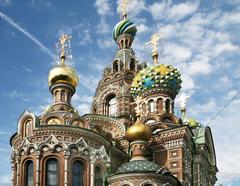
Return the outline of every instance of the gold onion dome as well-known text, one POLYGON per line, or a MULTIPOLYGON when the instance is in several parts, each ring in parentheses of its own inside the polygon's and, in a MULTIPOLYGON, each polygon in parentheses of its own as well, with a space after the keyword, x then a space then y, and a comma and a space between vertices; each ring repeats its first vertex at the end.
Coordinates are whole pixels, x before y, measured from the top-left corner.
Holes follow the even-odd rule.
POLYGON ((71 84, 75 89, 78 84, 78 76, 74 69, 68 66, 63 63, 63 64, 58 65, 51 69, 49 73, 48 80, 49 86, 50 86, 56 83, 67 83, 71 84))
POLYGON ((151 89, 156 89, 160 91, 161 92, 171 92, 175 95, 177 95, 181 88, 181 82, 182 82, 180 73, 177 69, 170 65, 159 64, 155 64, 155 65, 148 67, 144 69, 139 72, 138 73, 133 80, 133 82, 131 88, 131 94, 135 97, 146 91, 153 90, 151 89))
POLYGON ((130 142, 138 140, 142 140, 147 141, 151 138, 152 132, 151 128, 143 123, 142 122, 138 117, 137 120, 134 125, 133 125, 127 130, 125 138, 130 142))

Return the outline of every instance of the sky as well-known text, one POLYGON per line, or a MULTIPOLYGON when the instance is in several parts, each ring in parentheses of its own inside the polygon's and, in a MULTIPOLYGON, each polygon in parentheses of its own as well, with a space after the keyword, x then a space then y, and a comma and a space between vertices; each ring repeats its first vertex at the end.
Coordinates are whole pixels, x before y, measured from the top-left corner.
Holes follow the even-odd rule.
MULTIPOLYGON (((217 185, 235 186, 240 185, 240 139, 239 134, 240 128, 239 121, 240 97, 238 93, 240 89, 240 51, 240 0, 204 0, 198 1, 162 0, 131 0, 128 6, 129 18, 136 24, 138 31, 132 46, 140 62, 147 62, 150 66, 152 63, 150 47, 145 45, 153 33, 158 33, 162 38, 159 45, 160 63, 173 65, 181 71, 183 80, 181 94, 185 94, 190 96, 187 106, 187 115, 196 119, 204 125, 210 125, 213 135, 217 159, 217 164, 219 171, 217 175, 218 179, 217 185), (234 98, 216 118, 214 117, 234 96, 234 98)), ((16 132, 18 119, 25 109, 31 111, 38 115, 42 113, 45 107, 52 102, 52 97, 48 89, 47 79, 49 70, 56 62, 56 51, 55 46, 61 33, 71 34, 72 58, 71 65, 77 70, 80 80, 77 91, 72 100, 72 104, 78 109, 81 115, 88 113, 95 89, 105 67, 110 65, 117 49, 117 45, 112 38, 112 29, 119 20, 119 0, 72 0, 68 1, 62 0, 27 0, 23 1, 9 0, 0 0, 0 91, 0 186, 10 186, 11 175, 10 160, 11 148, 9 144, 10 137, 16 132)), ((175 112, 178 116, 180 112, 178 103, 176 103, 175 112)))

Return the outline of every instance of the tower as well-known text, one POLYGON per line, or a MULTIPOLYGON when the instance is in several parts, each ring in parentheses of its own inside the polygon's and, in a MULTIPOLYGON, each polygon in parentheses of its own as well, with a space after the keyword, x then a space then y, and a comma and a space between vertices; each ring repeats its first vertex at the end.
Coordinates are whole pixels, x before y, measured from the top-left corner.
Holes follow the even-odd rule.
POLYGON ((126 125, 130 125, 130 118, 133 113, 131 104, 133 101, 132 97, 130 93, 130 89, 132 81, 137 72, 147 65, 145 64, 140 64, 136 56, 134 51, 131 47, 135 36, 137 31, 136 27, 133 22, 128 19, 126 11, 126 1, 123 1, 123 13, 122 20, 115 25, 113 32, 113 37, 115 41, 118 46, 118 49, 111 63, 111 67, 107 67, 105 68, 101 79, 96 90, 94 98, 92 105, 92 113, 95 114, 103 115, 117 118, 118 120, 122 122, 126 125))

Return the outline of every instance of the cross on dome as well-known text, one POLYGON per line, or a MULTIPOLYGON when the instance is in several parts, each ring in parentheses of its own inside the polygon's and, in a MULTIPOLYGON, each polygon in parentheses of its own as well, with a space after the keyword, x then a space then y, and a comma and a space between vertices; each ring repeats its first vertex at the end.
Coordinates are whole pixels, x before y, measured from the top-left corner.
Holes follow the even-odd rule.
POLYGON ((127 6, 129 2, 129 0, 121 0, 120 5, 123 19, 126 19, 127 17, 127 6))
POLYGON ((158 41, 162 38, 157 34, 156 33, 154 34, 153 34, 150 41, 146 43, 146 45, 150 45, 152 46, 152 50, 153 54, 152 55, 154 60, 154 64, 157 64, 158 63, 157 58, 158 60, 158 43, 159 45, 158 41))
POLYGON ((59 41, 56 45, 58 54, 59 54, 61 61, 62 64, 66 63, 65 62, 66 57, 69 56, 67 57, 71 57, 71 51, 70 42, 71 36, 66 34, 62 34, 60 38, 59 37, 59 41))

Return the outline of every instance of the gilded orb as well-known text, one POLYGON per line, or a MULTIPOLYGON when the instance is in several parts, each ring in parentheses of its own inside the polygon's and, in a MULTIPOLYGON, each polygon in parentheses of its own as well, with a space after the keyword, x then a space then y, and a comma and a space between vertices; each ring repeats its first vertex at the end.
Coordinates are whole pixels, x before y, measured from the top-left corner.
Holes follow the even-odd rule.
POLYGON ((64 64, 62 64, 55 67, 50 70, 48 78, 49 86, 50 86, 56 83, 68 83, 72 85, 75 89, 78 84, 78 76, 74 69, 64 64))
POLYGON ((151 138, 152 132, 151 128, 143 123, 142 123, 140 119, 138 118, 135 124, 128 129, 125 138, 126 136, 126 139, 130 142, 137 140, 143 140, 147 141, 151 138))

